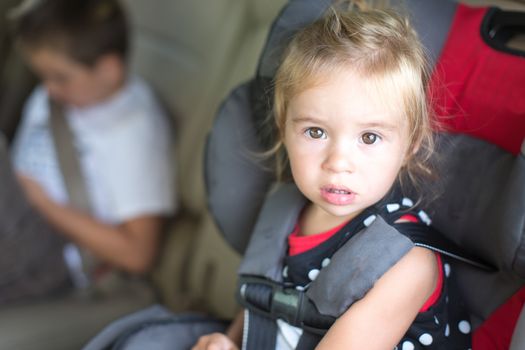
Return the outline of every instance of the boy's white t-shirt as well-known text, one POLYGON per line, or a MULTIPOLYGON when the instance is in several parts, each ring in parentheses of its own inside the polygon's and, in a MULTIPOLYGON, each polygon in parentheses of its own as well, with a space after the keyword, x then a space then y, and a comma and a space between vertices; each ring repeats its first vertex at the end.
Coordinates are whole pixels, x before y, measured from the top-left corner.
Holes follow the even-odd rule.
MULTIPOLYGON (((137 77, 132 77, 118 94, 101 104, 83 108, 66 107, 64 113, 73 133, 82 172, 92 207, 92 214, 104 223, 117 224, 138 216, 150 214, 158 215, 173 214, 175 209, 174 170, 174 159, 172 155, 171 131, 168 119, 151 90, 146 83, 137 77)), ((44 87, 40 86, 33 92, 25 106, 20 126, 13 147, 13 159, 16 170, 36 180, 55 201, 64 204, 69 201, 56 155, 50 129, 49 118, 48 96, 44 87)))

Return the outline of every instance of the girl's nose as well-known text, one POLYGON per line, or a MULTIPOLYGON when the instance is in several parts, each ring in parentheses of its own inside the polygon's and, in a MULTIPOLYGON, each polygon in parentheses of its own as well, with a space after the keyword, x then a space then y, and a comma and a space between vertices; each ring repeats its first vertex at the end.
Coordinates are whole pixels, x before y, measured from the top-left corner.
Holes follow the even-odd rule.
POLYGON ((335 145, 329 149, 326 157, 323 163, 323 168, 328 171, 336 173, 340 173, 347 172, 351 173, 355 171, 355 152, 352 150, 350 145, 335 145))

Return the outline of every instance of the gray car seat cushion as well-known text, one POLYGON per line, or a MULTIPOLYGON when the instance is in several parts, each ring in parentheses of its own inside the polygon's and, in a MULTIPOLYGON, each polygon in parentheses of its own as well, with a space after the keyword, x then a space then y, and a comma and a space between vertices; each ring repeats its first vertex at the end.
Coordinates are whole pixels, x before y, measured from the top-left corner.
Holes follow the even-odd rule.
POLYGON ((207 188, 208 205, 216 220, 218 226, 232 246, 239 252, 243 252, 248 242, 254 224, 272 178, 269 164, 265 164, 265 160, 262 156, 263 150, 257 141, 251 117, 251 112, 248 95, 250 90, 248 84, 244 84, 234 90, 220 108, 213 126, 213 132, 208 136, 205 158, 205 180, 207 188))
POLYGON ((434 226, 454 241, 467 249, 477 253, 502 270, 512 270, 525 279, 524 251, 523 239, 525 227, 525 159, 522 153, 516 157, 489 143, 466 135, 440 134, 437 144, 438 181, 433 183, 433 191, 439 195, 429 206, 434 226))

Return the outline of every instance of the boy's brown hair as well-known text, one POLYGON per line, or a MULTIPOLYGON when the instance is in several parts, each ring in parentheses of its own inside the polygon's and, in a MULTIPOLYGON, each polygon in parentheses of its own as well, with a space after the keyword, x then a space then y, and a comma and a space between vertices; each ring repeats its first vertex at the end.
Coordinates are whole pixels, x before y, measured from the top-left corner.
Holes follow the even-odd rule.
POLYGON ((20 46, 25 50, 31 50, 46 48, 59 51, 75 61, 90 67, 94 66, 98 59, 105 54, 117 54, 125 62, 129 45, 127 17, 118 0, 26 0, 17 8, 12 11, 11 15, 13 35, 20 46))

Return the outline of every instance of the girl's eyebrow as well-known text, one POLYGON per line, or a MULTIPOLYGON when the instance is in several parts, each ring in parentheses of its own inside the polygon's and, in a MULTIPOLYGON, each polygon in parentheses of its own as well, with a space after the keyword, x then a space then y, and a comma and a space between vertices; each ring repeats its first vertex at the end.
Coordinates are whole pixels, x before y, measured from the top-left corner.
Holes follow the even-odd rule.
POLYGON ((358 126, 365 129, 370 128, 376 128, 385 130, 390 131, 394 131, 398 129, 399 129, 400 125, 398 124, 391 123, 380 121, 376 122, 371 122, 359 123, 358 126))
MULTIPOLYGON (((364 129, 368 129, 368 128, 372 129, 376 128, 388 131, 394 131, 399 129, 400 125, 396 123, 391 123, 383 121, 372 121, 370 122, 358 123, 357 126, 364 129)), ((323 120, 310 116, 298 116, 290 118, 293 123, 306 123, 319 124, 323 123, 323 120)))
POLYGON ((295 116, 297 117, 292 117, 290 118, 292 122, 297 123, 309 123, 318 124, 322 123, 322 120, 314 117, 308 116, 295 116))

